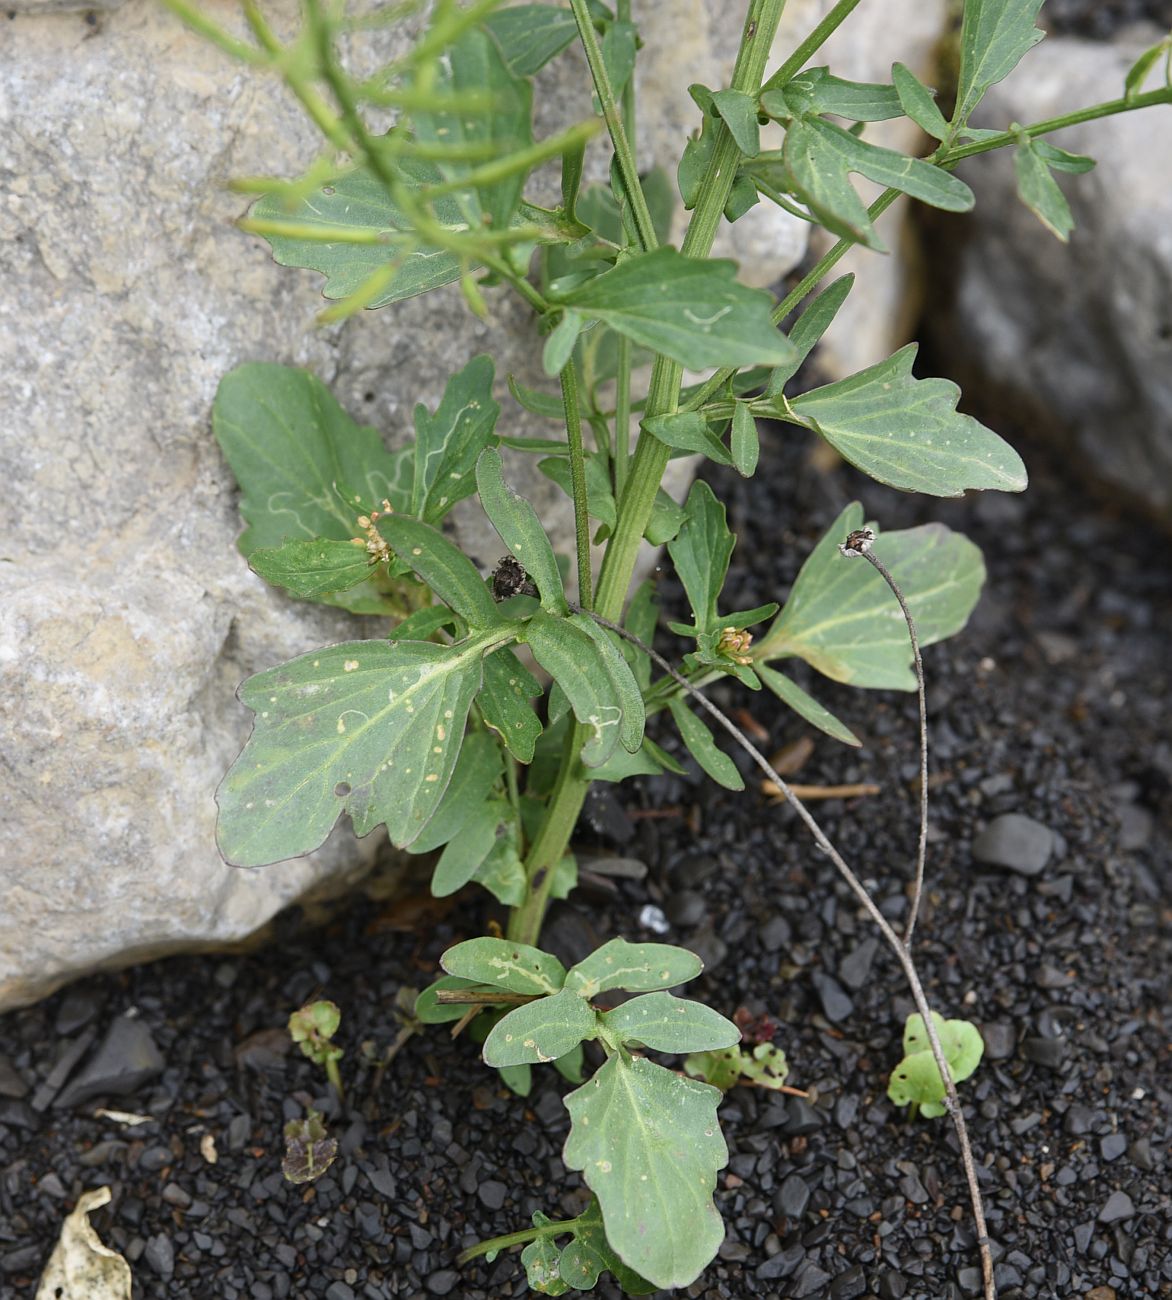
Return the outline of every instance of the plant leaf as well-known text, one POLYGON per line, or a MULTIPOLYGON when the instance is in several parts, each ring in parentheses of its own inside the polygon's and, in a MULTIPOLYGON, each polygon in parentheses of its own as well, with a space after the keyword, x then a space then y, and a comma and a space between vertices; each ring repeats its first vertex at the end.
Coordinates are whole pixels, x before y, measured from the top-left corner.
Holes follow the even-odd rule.
POLYGON ((761 681, 784 703, 812 725, 835 739, 852 746, 860 746, 861 742, 853 732, 834 715, 788 677, 762 662, 754 662, 754 668, 761 681))
POLYGON ((846 460, 880 482, 904 490, 939 496, 958 496, 968 489, 1024 490, 1028 480, 1025 467, 1015 450, 974 418, 955 411, 960 392, 953 382, 938 378, 919 380, 911 373, 918 345, 911 343, 886 360, 838 382, 812 390, 790 401, 767 397, 754 403, 754 413, 804 424, 825 438, 846 460))
POLYGON ((451 778, 437 809, 424 829, 408 848, 411 853, 430 852, 451 840, 486 801, 503 770, 503 764, 499 747, 491 737, 483 732, 471 731, 465 738, 451 778))
POLYGON ((743 1048, 736 1046, 723 1050, 691 1054, 683 1061, 686 1073, 716 1086, 723 1092, 743 1083, 777 1090, 782 1088, 788 1075, 788 1066, 784 1052, 767 1041, 754 1047, 751 1053, 743 1048))
POLYGON ((256 714, 252 735, 216 793, 219 810, 216 839, 226 860, 237 866, 257 866, 298 856, 320 846, 342 812, 349 814, 360 837, 384 822, 395 846, 410 845, 435 812, 455 766, 471 701, 480 685, 483 655, 510 635, 497 629, 449 647, 423 642, 354 641, 314 651, 249 678, 239 690, 240 700, 256 714))
POLYGON ((543 349, 542 362, 545 373, 550 376, 558 376, 569 360, 584 324, 583 316, 572 310, 566 310, 558 324, 548 336, 543 349))
POLYGON ((528 700, 541 694, 541 686, 510 649, 503 648, 487 656, 484 663, 484 682, 477 699, 486 725, 499 735, 509 752, 519 761, 527 764, 532 761, 536 741, 542 730, 542 723, 528 700))
POLYGON ((892 80, 904 113, 929 136, 942 142, 948 136, 948 124, 936 103, 934 94, 906 65, 896 62, 892 68, 892 80))
POLYGON ((1074 226, 1074 220, 1068 202, 1053 176, 1049 166, 1034 142, 1024 138, 1014 152, 1013 159, 1017 192, 1020 199, 1059 240, 1067 243, 1074 226))
POLYGON ((444 605, 432 605, 420 608, 396 624, 393 629, 390 639, 399 640, 430 640, 440 629, 454 629, 457 621, 456 615, 444 605))
POLYGON ((512 815, 508 804, 500 800, 490 800, 476 806, 455 835, 447 842, 436 865, 431 884, 431 893, 437 898, 449 896, 471 881, 497 844, 498 827, 512 815))
POLYGON ((696 627, 701 631, 710 630, 717 622, 717 601, 724 584, 735 540, 727 524, 725 508, 706 482, 698 479, 692 485, 686 502, 684 522, 678 534, 668 545, 668 551, 689 599, 696 627))
POLYGON ((672 697, 669 701, 669 707, 685 746, 700 766, 712 779, 725 788, 735 791, 744 790, 744 781, 730 756, 718 748, 710 730, 688 707, 681 697, 672 697))
POLYGON ((378 521, 379 530, 405 564, 411 567, 442 601, 468 622, 469 627, 475 630, 501 626, 505 621, 480 574, 468 558, 438 530, 429 525, 402 515, 387 515, 378 521))
POLYGON ((520 906, 525 897, 526 877, 524 866, 517 852, 514 835, 506 834, 498 837, 494 846, 475 871, 473 880, 491 893, 504 905, 510 907, 520 906))
MULTIPOLYGON (((237 542, 246 559, 259 549, 278 549, 287 541, 350 541, 358 531, 357 518, 387 498, 397 511, 409 505, 410 449, 389 454, 376 430, 355 424, 321 381, 305 370, 265 363, 239 365, 221 380, 213 408, 213 432, 242 490, 240 512, 248 525, 237 542)), ((323 601, 357 612, 385 612, 385 600, 370 581, 323 601)))
POLYGON ((966 125, 971 114, 989 88, 1003 79, 1012 71, 1032 46, 1042 39, 1044 34, 1034 23, 1043 0, 965 0, 962 23, 960 68, 955 106, 952 122, 958 126, 966 125))
POLYGON ((790 363, 776 368, 770 375, 766 391, 769 396, 780 395, 789 379, 794 375, 830 326, 853 286, 855 274, 849 273, 834 281, 819 293, 804 310, 788 333, 795 350, 795 357, 790 363))
POLYGON ((1172 50, 1172 32, 1154 45, 1143 52, 1129 70, 1125 78, 1124 86, 1126 99, 1130 100, 1140 93, 1144 82, 1151 70, 1162 57, 1166 58, 1172 50))
POLYGON ((578 34, 572 11, 551 5, 527 4, 491 12, 481 21, 498 43, 507 68, 515 76, 531 76, 570 45, 578 34))
POLYGON ((686 258, 668 246, 629 257, 611 269, 568 292, 562 302, 588 317, 599 319, 619 333, 689 368, 781 363, 791 355, 791 346, 770 320, 771 300, 769 295, 736 282, 736 266, 732 261, 686 258))
POLYGON ((645 711, 642 694, 629 665, 612 634, 598 624, 586 614, 574 614, 566 621, 577 627, 593 640, 598 649, 619 701, 622 713, 619 729, 620 744, 629 753, 637 753, 642 743, 645 721, 645 711))
POLYGON ((652 943, 633 944, 622 938, 614 938, 572 968, 566 977, 565 986, 573 990, 581 997, 591 999, 601 993, 616 989, 640 992, 671 988, 695 978, 704 967, 700 958, 684 949, 671 945, 652 943))
POLYGON ((879 252, 884 250, 864 205, 848 179, 848 173, 857 173, 881 185, 893 187, 932 206, 949 211, 968 211, 975 201, 971 190, 958 178, 925 161, 874 145, 821 118, 808 117, 793 121, 786 132, 783 154, 793 189, 829 231, 863 243, 879 252))
POLYGON ((608 21, 601 42, 601 52, 615 98, 620 98, 634 70, 637 46, 637 30, 631 22, 608 21))
POLYGON ((729 465, 733 463, 731 455, 719 437, 713 433, 702 411, 692 411, 650 417, 641 422, 643 428, 668 446, 680 451, 697 452, 720 464, 729 465))
POLYGON ((287 541, 274 548, 263 548, 253 551, 249 558, 249 567, 271 585, 281 587, 302 599, 314 600, 348 590, 371 578, 371 558, 364 549, 350 541, 316 539, 287 541))
POLYGON ((436 523, 458 502, 476 491, 475 468, 478 457, 485 447, 497 445, 494 430, 501 410, 491 394, 495 369, 490 357, 483 355, 474 358, 460 371, 449 378, 439 406, 433 414, 421 403, 414 410, 415 433, 414 475, 409 513, 429 523, 436 523))
POLYGON ((477 983, 488 984, 518 993, 541 996, 554 994, 562 988, 566 979, 566 971, 557 958, 531 946, 488 937, 466 940, 446 950, 441 958, 441 964, 446 972, 477 983))
POLYGON ((515 1008, 495 1025, 484 1044, 483 1055, 486 1064, 497 1068, 525 1063, 549 1063, 569 1052, 582 1041, 598 1037, 598 1017, 587 1002, 568 989, 563 989, 555 994, 515 1008))
MULTIPOLYGON (((898 1105, 917 1103, 926 1117, 937 1117, 946 1111, 942 1103, 946 1093, 944 1082, 931 1050, 922 1016, 914 1013, 907 1018, 903 1043, 904 1057, 891 1074, 887 1096, 898 1105)), ((954 1083, 963 1081, 975 1071, 983 1055, 984 1045, 979 1031, 971 1023, 961 1020, 944 1020, 938 1013, 932 1012, 933 1018, 948 1067, 954 1083)))
POLYGON ((743 91, 727 89, 714 92, 711 97, 712 108, 725 122, 739 151, 747 158, 755 157, 760 149, 757 105, 753 97, 743 91))
POLYGON ((522 564, 539 590, 543 608, 552 614, 561 615, 568 612, 560 573, 552 547, 532 505, 516 493, 504 479, 502 462, 498 452, 490 447, 481 454, 476 467, 476 476, 482 507, 508 549, 522 564))
POLYGON ((741 1033, 735 1024, 704 1004, 660 991, 637 996, 601 1016, 603 1024, 611 1036, 625 1044, 638 1044, 656 1051, 680 1053, 728 1048, 741 1041, 741 1033))
POLYGON ((526 1278, 531 1290, 543 1295, 554 1296, 564 1296, 572 1287, 562 1279, 560 1273, 561 1250, 550 1237, 539 1237, 528 1244, 521 1253, 521 1261, 526 1271, 526 1278))
POLYGON ((755 472, 759 458, 760 448, 757 426, 748 403, 741 401, 735 401, 730 438, 730 451, 733 463, 738 472, 745 477, 751 477, 755 472))
POLYGON ((905 112, 894 86, 845 80, 831 74, 827 66, 805 69, 783 87, 765 92, 761 97, 761 107, 769 115, 783 119, 808 113, 831 114, 853 121, 878 121, 899 117, 905 112))
POLYGON ((440 1003, 436 996, 441 991, 469 989, 476 986, 478 981, 462 979, 454 976, 444 975, 420 992, 415 1002, 414 1011, 415 1018, 424 1024, 435 1024, 455 1022, 462 1019, 468 1010, 468 1005, 456 1003, 440 1003))
MULTIPOLYGON (((752 650, 754 663, 796 654, 830 678, 860 687, 915 690, 910 639, 897 601, 879 574, 867 562, 842 556, 837 548, 850 532, 863 526, 863 508, 856 502, 844 510, 807 559, 777 620, 752 650)), ((902 589, 912 612, 922 647, 953 635, 965 625, 979 595, 985 574, 981 553, 968 539, 937 523, 878 535, 874 548, 902 589)))
POLYGON ((646 1059, 611 1056, 590 1081, 565 1097, 573 1125, 563 1151, 566 1166, 579 1171, 601 1204, 607 1238, 623 1262, 659 1287, 685 1287, 692 1283, 714 1255, 724 1237, 724 1228, 712 1200, 717 1171, 728 1161, 727 1148, 716 1118, 719 1090, 676 1075, 646 1059))
POLYGON ((606 1238, 601 1208, 596 1197, 592 1197, 585 1210, 574 1222, 573 1239, 562 1251, 559 1266, 559 1275, 564 1282, 579 1290, 593 1289, 603 1271, 609 1271, 626 1295, 650 1294, 658 1288, 623 1264, 606 1238))

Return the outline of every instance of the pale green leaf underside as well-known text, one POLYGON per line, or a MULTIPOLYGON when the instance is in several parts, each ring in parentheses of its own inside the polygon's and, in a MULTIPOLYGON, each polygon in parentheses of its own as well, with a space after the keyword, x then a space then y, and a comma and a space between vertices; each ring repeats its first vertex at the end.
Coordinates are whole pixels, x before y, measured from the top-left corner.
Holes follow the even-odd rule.
MULTIPOLYGON (((843 557, 837 548, 850 532, 864 525, 862 506, 856 503, 846 508, 808 557, 778 618, 754 649, 754 657, 767 661, 791 654, 802 658, 830 678, 858 686, 915 690, 910 639, 897 600, 878 573, 864 559, 843 557)), ((964 626, 979 596, 985 574, 981 552, 968 539, 937 523, 879 535, 874 546, 908 599, 922 647, 955 634, 964 626)))
POLYGON ((741 1041, 741 1034, 737 1026, 714 1010, 698 1002, 677 998, 664 990, 634 997, 603 1016, 603 1022, 608 1032, 624 1043, 640 1044, 653 1050, 672 1053, 682 1053, 728 1048, 741 1041))
POLYGON ((698 479, 692 485, 686 502, 684 522, 678 534, 668 545, 669 554, 690 601, 695 625, 701 631, 709 631, 717 622, 717 600, 725 580, 735 541, 727 524, 725 507, 716 497, 709 485, 698 479))
POLYGON ((1033 45, 1043 38, 1044 33, 1035 26, 1035 19, 1043 0, 965 0, 961 36, 961 61, 953 122, 963 125, 987 90, 1010 73, 1033 45))
POLYGON ((671 945, 652 943, 633 944, 622 938, 616 938, 609 941, 571 969, 566 978, 566 986, 576 991, 583 998, 591 999, 603 992, 615 989, 639 992, 670 988, 696 977, 704 967, 700 958, 684 949, 671 945))
POLYGON ((762 662, 755 662, 753 667, 763 684, 788 706, 809 723, 833 738, 849 745, 858 747, 861 743, 855 734, 833 714, 788 677, 762 662))
POLYGON ((721 1095, 717 1089, 679 1076, 643 1058, 614 1056, 610 1057, 593 1078, 565 1098, 573 1125, 563 1151, 566 1166, 579 1172, 600 1201, 608 1239, 623 1262, 660 1287, 685 1287, 692 1283, 714 1255, 724 1237, 724 1227, 712 1200, 717 1171, 727 1163, 728 1151, 715 1114, 721 1095))
POLYGON ((486 657, 484 664, 484 679, 478 702, 486 725, 497 734, 514 758, 525 764, 532 762, 536 742, 542 731, 542 724, 529 700, 541 694, 541 686, 510 649, 503 648, 486 657))
POLYGON ((489 984, 522 994, 543 995, 556 993, 565 984, 566 970, 555 957, 531 946, 488 937, 466 940, 445 951, 440 963, 449 974, 476 982, 489 984))
POLYGON ((488 798, 504 767, 499 748, 492 737, 482 732, 470 731, 465 737, 451 778, 438 808, 424 829, 408 848, 413 854, 430 852, 451 840, 488 798))
POLYGON ((744 286, 735 280, 736 265, 730 261, 685 258, 669 246, 631 257, 565 295, 564 303, 584 316, 602 320, 619 333, 690 368, 780 363, 788 359, 793 349, 770 320, 770 295, 744 286))
POLYGON ((584 1040, 596 1037, 598 1032, 598 1017, 588 1003, 571 990, 565 989, 512 1010, 494 1026, 484 1045, 483 1054, 486 1064, 497 1068, 526 1063, 549 1063, 566 1054, 584 1040))
POLYGON ((384 822, 393 844, 410 845, 435 811, 452 775, 472 698, 480 686, 482 655, 508 634, 495 631, 449 647, 419 642, 358 641, 324 648, 252 677, 240 688, 240 699, 256 713, 252 735, 218 790, 217 840, 224 857, 234 865, 257 866, 298 856, 321 845, 341 813, 348 812, 360 837, 384 822))
POLYGON ((912 343, 882 362, 845 379, 802 395, 786 405, 769 398, 753 405, 757 413, 806 424, 829 442, 845 459, 878 481, 900 489, 940 496, 958 496, 968 489, 1024 490, 1029 480, 1022 460, 1012 447, 972 417, 956 412, 959 390, 953 382, 938 378, 916 379, 912 372, 917 346, 912 343))

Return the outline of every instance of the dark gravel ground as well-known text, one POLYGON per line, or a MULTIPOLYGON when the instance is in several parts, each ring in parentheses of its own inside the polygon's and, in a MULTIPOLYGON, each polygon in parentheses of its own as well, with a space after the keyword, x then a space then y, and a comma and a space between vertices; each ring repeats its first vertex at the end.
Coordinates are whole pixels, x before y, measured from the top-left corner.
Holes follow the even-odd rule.
MULTIPOLYGON (((783 594, 811 545, 855 493, 887 529, 939 517, 982 544, 991 573, 987 592, 965 636, 927 651, 934 777, 929 889, 918 954, 935 1005, 980 1022, 988 1043, 987 1061, 964 1087, 1004 1297, 1155 1297, 1172 1291, 1172 1205, 1167 1191, 1172 1117, 1166 1022, 1172 748, 1166 734, 1172 582, 1164 540, 1088 498, 1037 450, 1026 449, 1035 480, 1027 495, 935 502, 898 496, 844 468, 816 469, 804 439, 772 432, 756 479, 717 476, 741 539, 727 600, 737 609, 783 594), (1051 861, 1037 877, 974 864, 972 837, 1004 812, 1027 814, 1052 834, 1051 861)), ((458 1272, 454 1256, 464 1244, 527 1225, 532 1210, 575 1212, 582 1192, 558 1159, 567 1124, 557 1075, 539 1075, 526 1102, 505 1093, 470 1043, 437 1029, 407 1042, 378 1086, 369 1058, 394 1040, 396 992, 427 983, 448 943, 482 931, 483 894, 439 908, 420 891, 392 903, 360 900, 317 931, 286 918, 282 942, 247 956, 178 958, 83 982, 0 1025, 0 1297, 29 1297, 64 1216, 84 1187, 110 1184, 113 1204, 93 1217, 104 1239, 132 1260, 138 1296, 224 1299, 520 1296, 526 1288, 515 1254, 458 1272), (93 1114, 103 1098, 55 1106, 69 1054, 131 1010, 162 1053, 162 1074, 106 1105, 152 1117, 136 1128, 93 1114), (347 1110, 332 1108, 316 1068, 289 1049, 281 1028, 290 1010, 320 991, 342 1006, 347 1110), (291 1187, 280 1175, 281 1124, 318 1098, 342 1144, 337 1164, 314 1185, 291 1187)), ((945 1300, 975 1294, 977 1273, 966 1195, 947 1123, 906 1122, 884 1096, 909 1000, 895 964, 823 859, 750 777, 745 796, 672 777, 636 785, 596 806, 584 846, 644 860, 646 878, 586 889, 552 915, 546 941, 568 959, 614 933, 653 938, 637 919, 649 903, 665 910, 672 940, 701 951, 709 967, 692 991, 721 1009, 769 1013, 808 1101, 740 1089, 721 1108, 732 1157, 717 1194, 729 1231, 719 1258, 687 1295, 945 1300)), ((818 694, 864 736, 861 752, 820 739, 795 779, 806 783, 879 780, 883 797, 820 805, 825 826, 895 919, 903 915, 914 841, 915 697, 850 691, 817 681, 818 694)), ((779 749, 807 733, 771 699, 732 693, 779 749)))
POLYGON ((1135 22, 1146 21, 1165 27, 1172 26, 1172 0, 1045 0, 1039 19, 1041 24, 1054 34, 1069 34, 1094 39, 1107 39, 1116 31, 1135 22))

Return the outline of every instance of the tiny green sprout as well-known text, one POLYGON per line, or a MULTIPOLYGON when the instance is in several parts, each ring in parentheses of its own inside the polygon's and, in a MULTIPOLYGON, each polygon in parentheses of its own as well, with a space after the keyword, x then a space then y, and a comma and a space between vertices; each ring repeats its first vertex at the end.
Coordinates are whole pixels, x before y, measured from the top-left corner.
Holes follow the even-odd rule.
POLYGON ((284 1129, 286 1150, 282 1165, 282 1171, 287 1181, 296 1184, 312 1181, 319 1177, 330 1167, 337 1155, 338 1145, 336 1139, 329 1137, 320 1113, 310 1108, 305 1119, 288 1121, 284 1129))
POLYGON ((725 1092, 739 1085, 761 1087, 777 1090, 782 1088, 788 1075, 788 1065, 784 1051, 769 1042, 757 1044, 751 1052, 738 1046, 716 1051, 694 1053, 685 1058, 684 1069, 688 1075, 701 1079, 725 1092))
POLYGON ((289 1016, 288 1029, 292 1040, 299 1044, 306 1057, 325 1068, 329 1082, 341 1098, 344 1092, 337 1063, 343 1055, 343 1049, 330 1041, 340 1026, 340 1010, 332 1001, 319 1000, 304 1006, 289 1016))
MULTIPOLYGON (((904 1057, 891 1075, 887 1096, 898 1105, 911 1105, 913 1117, 917 1112, 929 1119, 946 1114, 944 1082, 934 1059, 921 1014, 913 1013, 907 1019, 903 1039, 904 1057)), ((933 1019, 953 1081, 959 1083, 973 1074, 983 1055, 984 1043, 975 1025, 963 1020, 946 1020, 933 1011, 933 1019)))

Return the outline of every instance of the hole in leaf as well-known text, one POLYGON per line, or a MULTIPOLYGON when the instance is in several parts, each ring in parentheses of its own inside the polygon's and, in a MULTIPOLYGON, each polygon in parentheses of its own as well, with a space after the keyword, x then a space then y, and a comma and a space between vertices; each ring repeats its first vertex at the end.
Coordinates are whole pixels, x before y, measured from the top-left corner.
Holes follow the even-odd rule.
POLYGON ((334 794, 338 797, 346 797, 352 792, 352 788, 348 782, 339 782, 334 789, 334 794))

